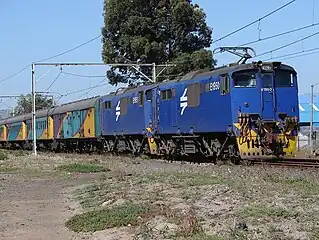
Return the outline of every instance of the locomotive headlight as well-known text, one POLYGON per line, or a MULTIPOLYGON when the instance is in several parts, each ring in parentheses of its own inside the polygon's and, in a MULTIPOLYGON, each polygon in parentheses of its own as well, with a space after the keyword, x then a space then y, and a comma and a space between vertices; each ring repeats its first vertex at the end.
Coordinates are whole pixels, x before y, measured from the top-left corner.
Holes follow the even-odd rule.
POLYGON ((271 71, 272 71, 272 66, 270 65, 262 65, 261 67, 262 71, 268 71, 266 72, 271 71))

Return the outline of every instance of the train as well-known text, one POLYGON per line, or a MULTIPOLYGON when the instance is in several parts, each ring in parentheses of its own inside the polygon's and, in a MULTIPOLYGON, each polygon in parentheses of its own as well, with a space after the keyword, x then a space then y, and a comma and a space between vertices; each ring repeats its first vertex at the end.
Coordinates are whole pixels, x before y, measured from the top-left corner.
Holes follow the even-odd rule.
MULTIPOLYGON (((109 94, 72 102, 36 112, 36 130, 37 148, 61 152, 92 152, 131 153, 137 156, 143 154, 151 156, 167 158, 192 157, 214 161, 226 159, 233 159, 237 161, 295 156, 298 132, 299 112, 297 72, 293 67, 279 62, 258 62, 231 64, 206 71, 194 71, 187 74, 178 79, 156 83, 145 84, 133 87, 121 88, 109 94)), ((33 149, 32 114, 27 114, 0 120, 0 147, 10 149, 33 149)))

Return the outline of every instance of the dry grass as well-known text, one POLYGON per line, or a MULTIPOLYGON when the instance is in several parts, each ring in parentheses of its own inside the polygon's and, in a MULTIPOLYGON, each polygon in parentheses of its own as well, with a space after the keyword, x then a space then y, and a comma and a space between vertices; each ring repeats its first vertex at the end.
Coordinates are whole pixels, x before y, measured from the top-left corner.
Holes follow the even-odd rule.
POLYGON ((94 175, 93 180, 85 185, 79 187, 72 192, 74 201, 80 203, 82 215, 76 216, 67 224, 77 231, 98 231, 111 227, 127 226, 118 230, 124 234, 128 233, 135 235, 134 239, 288 239, 318 239, 319 233, 319 175, 316 170, 292 169, 276 168, 255 166, 251 167, 235 166, 211 166, 185 165, 119 157, 69 155, 59 154, 40 155, 36 157, 25 155, 19 156, 8 153, 8 159, 0 160, 0 170, 31 171, 50 173, 57 173, 61 166, 88 166, 95 168, 102 167, 108 171, 94 175), (136 208, 121 211, 121 207, 129 205, 136 206, 146 206, 150 211, 140 213, 136 208), (137 221, 142 226, 135 226, 137 221))

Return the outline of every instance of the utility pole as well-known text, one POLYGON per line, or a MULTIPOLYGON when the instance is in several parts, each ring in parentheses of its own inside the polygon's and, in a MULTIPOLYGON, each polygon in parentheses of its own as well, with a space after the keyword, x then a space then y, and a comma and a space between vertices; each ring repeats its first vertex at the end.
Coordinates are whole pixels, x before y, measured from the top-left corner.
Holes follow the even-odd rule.
POLYGON ((36 97, 35 74, 35 67, 38 66, 61 66, 59 67, 66 66, 105 66, 126 67, 130 67, 134 69, 149 81, 156 83, 157 81, 157 77, 167 68, 175 65, 168 64, 162 65, 156 65, 155 63, 149 64, 130 63, 126 64, 116 64, 112 63, 108 64, 102 63, 74 63, 70 62, 72 63, 33 63, 32 66, 32 96, 33 100, 32 109, 32 120, 33 142, 33 154, 37 156, 36 141, 36 103, 35 101, 36 97), (142 66, 147 67, 152 67, 152 76, 151 78, 146 75, 138 68, 142 66), (163 68, 157 75, 156 73, 156 67, 161 67, 163 68))
POLYGON ((36 104, 36 100, 35 77, 35 63, 32 63, 32 123, 33 141, 33 154, 36 155, 37 155, 36 137, 36 104))

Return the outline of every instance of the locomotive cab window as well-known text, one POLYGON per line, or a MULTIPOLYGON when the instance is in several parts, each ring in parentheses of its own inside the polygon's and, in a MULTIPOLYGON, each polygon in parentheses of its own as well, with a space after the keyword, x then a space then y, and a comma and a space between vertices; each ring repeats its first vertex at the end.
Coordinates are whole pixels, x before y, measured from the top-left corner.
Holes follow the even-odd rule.
POLYGON ((278 87, 290 87, 294 86, 294 83, 295 73, 292 72, 287 70, 276 70, 275 73, 275 86, 278 87))
POLYGON ((237 72, 233 73, 232 77, 234 82, 234 87, 239 88, 241 87, 246 88, 252 88, 256 87, 257 82, 256 77, 256 72, 254 71, 245 71, 243 72, 237 72))

